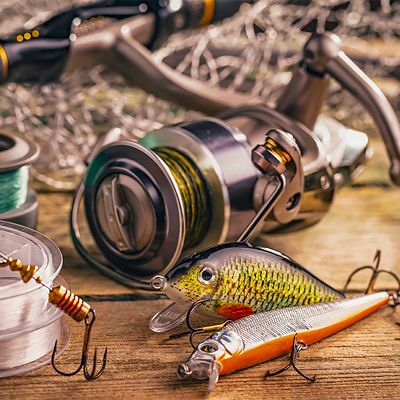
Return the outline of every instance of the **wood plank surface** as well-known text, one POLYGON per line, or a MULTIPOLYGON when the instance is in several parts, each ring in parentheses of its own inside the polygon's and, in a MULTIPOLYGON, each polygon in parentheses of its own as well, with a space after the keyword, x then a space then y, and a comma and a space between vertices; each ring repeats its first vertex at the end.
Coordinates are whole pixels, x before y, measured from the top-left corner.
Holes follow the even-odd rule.
MULTIPOLYGON (((70 195, 57 193, 41 193, 41 207, 40 230, 51 238, 60 246, 65 258, 62 274, 74 291, 91 299, 98 316, 94 330, 93 344, 98 344, 100 352, 106 344, 109 349, 109 363, 103 376, 96 382, 84 382, 82 375, 69 378, 57 376, 49 366, 22 376, 0 379, 0 399, 45 399, 49 398, 70 399, 92 398, 103 399, 115 398, 156 399, 193 399, 206 397, 206 384, 188 381, 179 382, 176 375, 177 366, 190 355, 191 349, 186 339, 168 340, 167 335, 152 334, 146 326, 152 315, 167 304, 166 300, 149 300, 118 284, 89 267, 79 258, 69 238, 67 222, 70 195)), ((300 354, 299 367, 309 374, 316 374, 318 379, 314 384, 307 383, 291 370, 278 377, 264 379, 266 371, 281 368, 288 360, 284 357, 222 378, 210 399, 280 399, 287 398, 308 399, 400 398, 400 329, 394 322, 400 320, 400 311, 386 308, 355 325, 313 346, 300 354)), ((342 190, 338 195, 331 211, 321 223, 307 230, 279 236, 264 236, 259 239, 262 244, 274 247, 290 255, 332 285, 341 288, 348 274, 354 267, 372 262, 376 249, 382 249, 384 266, 400 274, 400 190, 390 186, 387 177, 387 165, 383 148, 379 141, 373 140, 377 155, 370 163, 364 175, 354 187, 342 190)), ((72 369, 77 364, 83 331, 82 325, 68 321, 72 330, 71 348, 62 357, 63 367, 72 369)), ((361 289, 367 280, 366 275, 364 282, 358 281, 354 287, 361 289)), ((392 283, 384 279, 381 284, 386 287, 392 283)))

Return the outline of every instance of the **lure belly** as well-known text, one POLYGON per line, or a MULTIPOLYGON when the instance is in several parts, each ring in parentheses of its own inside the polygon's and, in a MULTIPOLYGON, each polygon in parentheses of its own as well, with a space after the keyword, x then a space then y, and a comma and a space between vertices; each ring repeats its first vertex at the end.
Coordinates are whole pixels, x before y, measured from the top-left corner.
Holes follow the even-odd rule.
POLYGON ((224 328, 200 344, 187 361, 179 367, 178 374, 180 378, 189 377, 200 380, 209 379, 211 391, 215 385, 219 376, 258 364, 289 353, 296 333, 299 340, 309 345, 325 338, 353 324, 372 313, 389 302, 389 294, 384 291, 372 294, 350 299, 343 299, 332 302, 288 308, 252 315, 237 321, 228 323, 224 328))
POLYGON ((183 260, 177 265, 164 277, 155 277, 158 281, 158 286, 174 303, 153 317, 150 323, 150 327, 153 331, 160 332, 174 328, 184 320, 187 311, 194 302, 208 297, 210 300, 201 307, 203 311, 231 320, 235 320, 253 314, 281 308, 327 302, 343 298, 343 294, 324 283, 292 259, 274 250, 255 247, 245 243, 231 243, 216 246, 183 260))

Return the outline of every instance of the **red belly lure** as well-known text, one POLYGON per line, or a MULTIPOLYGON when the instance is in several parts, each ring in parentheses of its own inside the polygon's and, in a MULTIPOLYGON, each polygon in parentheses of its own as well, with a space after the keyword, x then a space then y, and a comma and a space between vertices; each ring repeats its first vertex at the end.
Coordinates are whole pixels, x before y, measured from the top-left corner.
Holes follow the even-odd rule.
POLYGON ((235 320, 252 314, 287 307, 333 301, 344 297, 342 293, 323 282, 292 259, 274 250, 264 248, 254 247, 246 243, 229 243, 210 248, 183 260, 169 271, 164 277, 158 276, 153 279, 153 285, 164 292, 174 302, 154 316, 150 323, 150 328, 156 332, 162 332, 174 328, 184 321, 187 313, 194 302, 204 299, 209 299, 200 307, 203 311, 231 320, 235 320))

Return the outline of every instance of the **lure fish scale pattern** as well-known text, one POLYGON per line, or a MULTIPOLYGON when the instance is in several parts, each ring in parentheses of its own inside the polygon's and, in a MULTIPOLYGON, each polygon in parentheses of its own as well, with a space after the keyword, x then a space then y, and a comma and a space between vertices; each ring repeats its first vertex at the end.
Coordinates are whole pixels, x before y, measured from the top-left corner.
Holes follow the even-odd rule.
POLYGON ((226 258, 218 273, 219 279, 217 290, 207 308, 211 311, 232 319, 236 319, 245 315, 291 306, 304 305, 332 301, 341 298, 339 294, 306 272, 291 265, 283 260, 265 260, 258 258, 236 256, 226 258), (235 312, 235 306, 240 310, 239 315, 235 312))
POLYGON ((315 304, 310 307, 293 308, 289 308, 278 310, 265 314, 259 314, 234 322, 229 323, 223 330, 228 333, 232 331, 237 333, 242 339, 246 349, 259 346, 271 340, 301 331, 305 331, 327 327, 351 317, 360 312, 379 303, 383 304, 388 297, 388 294, 384 292, 379 292, 374 294, 348 299, 342 299, 338 301, 327 303, 315 304))

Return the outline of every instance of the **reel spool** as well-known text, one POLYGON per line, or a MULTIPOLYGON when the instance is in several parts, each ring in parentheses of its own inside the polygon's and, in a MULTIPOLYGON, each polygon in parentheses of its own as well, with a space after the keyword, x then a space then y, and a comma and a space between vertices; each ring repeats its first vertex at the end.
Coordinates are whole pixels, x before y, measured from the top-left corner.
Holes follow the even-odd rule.
MULTIPOLYGON (((256 213, 255 197, 268 197, 269 178, 258 170, 252 160, 250 146, 241 132, 218 119, 206 118, 202 120, 179 124, 148 133, 140 142, 118 141, 102 148, 90 164, 83 183, 79 186, 71 214, 71 231, 74 242, 78 250, 87 261, 118 281, 137 288, 150 289, 150 281, 153 276, 165 271, 186 253, 191 253, 214 244, 237 239, 256 213), (98 262, 83 246, 80 239, 77 210, 83 196, 87 220, 94 239, 110 266, 98 262)), ((270 217, 282 223, 295 218, 300 209, 304 181, 300 156, 296 158, 297 174, 287 191, 282 204, 276 206, 270 217), (287 200, 295 196, 297 201, 290 209, 286 206, 287 200), (283 203, 287 213, 276 214, 275 210, 282 209, 283 203)))
MULTIPOLYGON (((55 341, 59 343, 57 356, 62 353, 69 341, 69 327, 62 320, 63 311, 50 304, 48 300, 48 290, 33 281, 24 283, 18 275, 6 268, 0 268, 0 310, 1 314, 0 329, 0 377, 4 377, 24 373, 41 367, 51 362, 51 356, 55 341)), ((23 259, 28 263, 38 267, 38 271, 46 283, 65 282, 58 276, 62 266, 62 254, 56 245, 46 237, 35 231, 18 225, 6 222, 0 222, 0 251, 8 257, 23 259)))
POLYGON ((33 163, 39 156, 39 149, 37 145, 30 141, 9 133, 0 132, 0 185, 1 189, 0 198, 0 220, 8 221, 20 224, 32 228, 36 228, 38 213, 38 203, 35 191, 28 187, 29 179, 29 165, 33 163))

